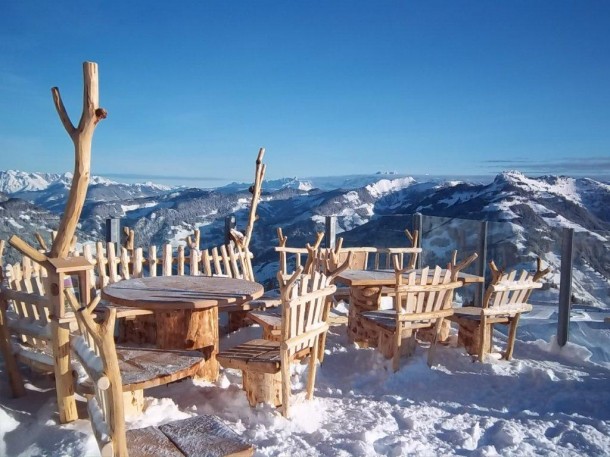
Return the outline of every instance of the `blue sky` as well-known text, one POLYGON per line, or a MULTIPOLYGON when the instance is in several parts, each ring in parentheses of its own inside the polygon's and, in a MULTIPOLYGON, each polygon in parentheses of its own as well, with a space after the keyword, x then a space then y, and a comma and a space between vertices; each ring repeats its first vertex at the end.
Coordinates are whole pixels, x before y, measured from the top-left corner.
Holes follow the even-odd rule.
POLYGON ((87 60, 99 63, 101 105, 108 110, 108 118, 97 127, 93 142, 92 173, 121 178, 135 175, 159 181, 162 176, 177 184, 188 181, 208 185, 251 180, 258 147, 267 148, 268 178, 394 171, 414 175, 480 175, 514 168, 530 174, 610 175, 610 2, 602 1, 328 1, 183 1, 179 2, 109 1, 4 1, 0 7, 0 169, 59 172, 73 170, 73 147, 56 114, 49 89, 58 85, 73 123, 78 123, 82 102, 82 62, 87 60))

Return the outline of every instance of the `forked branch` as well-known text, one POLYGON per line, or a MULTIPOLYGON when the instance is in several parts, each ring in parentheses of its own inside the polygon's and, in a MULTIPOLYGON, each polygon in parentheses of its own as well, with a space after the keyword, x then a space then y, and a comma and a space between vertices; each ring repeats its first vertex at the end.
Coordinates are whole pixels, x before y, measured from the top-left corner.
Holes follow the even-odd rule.
POLYGON ((537 263, 536 272, 533 277, 533 281, 536 282, 538 281, 550 272, 551 270, 550 266, 546 266, 548 267, 542 271, 542 259, 539 257, 537 257, 537 263))
POLYGON ((247 249, 251 240, 254 224, 257 218, 256 211, 260 200, 262 188, 262 183, 265 175, 266 165, 262 163, 262 160, 265 152, 265 148, 260 148, 256 161, 255 174, 255 180, 253 186, 249 189, 252 193, 252 201, 248 221, 245 232, 243 243, 243 247, 247 249))
POLYGON ((478 258, 478 254, 476 252, 472 254, 468 257, 457 264, 457 250, 453 251, 452 260, 448 267, 451 271, 451 277, 452 281, 456 280, 459 273, 473 262, 478 258))
POLYGON ((75 152, 75 165, 71 188, 61 221, 58 230, 57 236, 53 241, 49 256, 54 258, 67 256, 70 250, 70 246, 83 208, 90 177, 91 146, 94 129, 98 122, 106 117, 107 113, 104 109, 99 107, 99 85, 97 64, 92 62, 83 62, 84 87, 83 100, 83 109, 78 128, 75 128, 68 115, 57 87, 52 88, 53 99, 60 119, 74 144, 75 152))

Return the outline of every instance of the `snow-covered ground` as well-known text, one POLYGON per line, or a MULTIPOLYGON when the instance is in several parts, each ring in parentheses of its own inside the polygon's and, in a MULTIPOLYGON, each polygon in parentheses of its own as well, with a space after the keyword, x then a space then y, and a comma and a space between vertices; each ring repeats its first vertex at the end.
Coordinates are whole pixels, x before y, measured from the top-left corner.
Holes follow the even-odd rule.
MULTIPOLYGON (((303 399, 307 365, 297 366, 292 379, 296 399, 292 417, 287 420, 267 404, 251 409, 240 386, 240 372, 224 370, 218 383, 184 381, 146 391, 146 410, 141 416, 128 418, 130 428, 162 423, 198 414, 215 414, 256 446, 256 456, 482 455, 552 455, 565 456, 610 454, 610 325, 586 320, 574 320, 571 325, 571 342, 561 349, 554 342, 556 323, 546 309, 539 309, 520 324, 514 360, 509 362, 491 357, 486 363, 474 363, 462 349, 455 347, 455 334, 447 346, 438 346, 435 366, 431 370, 426 363, 427 347, 420 346, 413 357, 403 360, 399 371, 393 374, 389 363, 373 349, 360 349, 348 342, 344 326, 331 327, 327 344, 327 355, 318 372, 314 401, 303 399)), ((70 456, 99 455, 88 421, 83 419, 67 425, 58 425, 52 384, 49 379, 34 375, 29 380, 27 397, 11 399, 5 375, 0 375, 0 456, 70 456)), ((258 327, 250 327, 223 338, 220 345, 228 347, 261 334, 258 327)), ((496 331, 495 345, 502 348, 507 338, 496 331)))

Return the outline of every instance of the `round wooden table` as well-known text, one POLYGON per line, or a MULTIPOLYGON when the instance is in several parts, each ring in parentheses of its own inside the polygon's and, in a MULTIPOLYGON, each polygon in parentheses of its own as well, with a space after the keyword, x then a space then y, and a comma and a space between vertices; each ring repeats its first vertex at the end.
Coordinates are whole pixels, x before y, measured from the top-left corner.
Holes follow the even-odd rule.
POLYGON ((102 297, 114 304, 154 311, 156 332, 155 343, 158 348, 167 349, 180 349, 201 350, 207 361, 198 372, 196 376, 210 380, 217 380, 219 372, 219 366, 216 357, 218 350, 219 330, 218 323, 218 307, 225 305, 239 305, 258 298, 264 293, 263 285, 254 282, 235 278, 199 276, 160 276, 156 277, 138 278, 121 281, 106 287, 102 290, 102 297))

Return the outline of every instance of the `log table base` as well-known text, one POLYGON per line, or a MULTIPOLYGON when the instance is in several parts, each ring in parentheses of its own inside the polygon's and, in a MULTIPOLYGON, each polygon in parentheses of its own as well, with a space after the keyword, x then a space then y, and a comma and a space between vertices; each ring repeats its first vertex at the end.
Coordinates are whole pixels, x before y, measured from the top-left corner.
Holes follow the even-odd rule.
POLYGON ((159 312, 155 313, 157 324, 157 335, 156 346, 161 349, 175 349, 198 350, 204 354, 205 362, 197 372, 195 377, 210 381, 217 381, 219 374, 219 365, 215 357, 218 352, 219 329, 218 324, 218 307, 206 309, 184 310, 166 312, 159 312))
POLYGON ((360 317, 361 312, 379 310, 380 304, 382 287, 350 287, 350 304, 348 316, 348 327, 347 329, 349 341, 357 343, 360 347, 376 347, 379 337, 378 333, 369 327, 363 326, 360 317))
POLYGON ((243 388, 246 393, 250 406, 255 406, 259 403, 268 403, 277 407, 282 405, 282 382, 281 371, 275 374, 254 372, 247 370, 243 370, 243 388))
MULTIPOLYGON (((478 356, 481 343, 480 321, 476 320, 459 319, 458 346, 463 346, 471 356, 478 356)), ((486 354, 491 353, 492 347, 491 340, 492 342, 493 325, 486 326, 485 344, 484 353, 486 354)))

